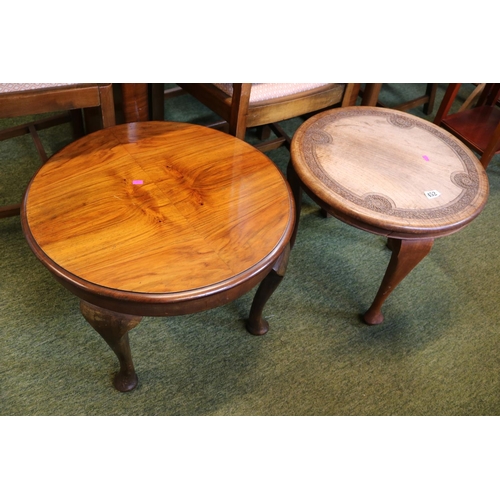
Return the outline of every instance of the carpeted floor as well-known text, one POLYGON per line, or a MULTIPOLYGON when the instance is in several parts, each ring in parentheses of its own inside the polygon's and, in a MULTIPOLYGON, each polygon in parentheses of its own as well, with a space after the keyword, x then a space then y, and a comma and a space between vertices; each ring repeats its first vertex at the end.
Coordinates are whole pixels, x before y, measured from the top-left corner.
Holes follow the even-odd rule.
MULTIPOLYGON (((0 415, 499 415, 500 409, 500 310, 496 301, 500 283, 500 260, 498 224, 500 209, 500 157, 496 157, 488 168, 491 198, 480 217, 459 233, 437 240, 429 256, 412 272, 383 306, 386 319, 383 325, 368 328, 359 318, 372 301, 390 256, 383 239, 320 215, 318 207, 306 198, 303 205, 298 236, 285 278, 264 310, 272 328, 265 337, 252 337, 242 326, 250 306, 253 292, 226 306, 196 315, 171 318, 146 318, 129 336, 140 385, 125 395, 112 389, 111 379, 118 366, 114 354, 80 314, 77 299, 59 285, 31 253, 22 234, 19 217, 0 219, 0 415)), ((25 186, 40 164, 29 137, 0 142, 0 204, 13 203, 20 199, 25 186)), ((188 95, 165 102, 165 119, 209 123, 211 114, 188 95)), ((381 94, 388 105, 422 93, 425 84, 387 84, 381 94)), ((69 127, 63 125, 41 133, 50 154, 70 141, 69 127)), ((284 172, 290 153, 284 147, 268 154, 284 172)), ((291 132, 302 122, 296 118, 283 125, 291 132)), ((417 109, 411 113, 432 120, 417 109)), ((444 90, 444 84, 440 87, 436 109, 444 90)), ((464 85, 463 96, 473 87, 464 85)), ((2 120, 0 128, 13 122, 2 120)))

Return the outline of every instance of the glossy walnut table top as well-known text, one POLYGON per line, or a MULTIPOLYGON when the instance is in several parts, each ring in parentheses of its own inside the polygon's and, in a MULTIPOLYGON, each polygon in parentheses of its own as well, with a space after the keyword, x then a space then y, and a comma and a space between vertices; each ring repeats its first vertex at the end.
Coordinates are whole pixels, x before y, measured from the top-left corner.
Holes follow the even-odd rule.
POLYGON ((488 181, 484 169, 474 154, 452 135, 429 122, 406 113, 388 109, 367 107, 352 107, 332 110, 316 115, 301 126, 294 137, 291 148, 294 168, 305 188, 338 218, 362 229, 396 238, 417 238, 442 236, 456 231, 468 223, 480 213, 486 202, 488 194, 488 181))
POLYGON ((34 177, 27 190, 22 218, 28 242, 37 256, 57 276, 61 276, 77 289, 137 302, 169 302, 203 296, 229 288, 248 279, 277 259, 288 242, 294 223, 293 201, 284 177, 266 156, 246 143, 226 134, 204 127, 180 123, 158 122, 140 122, 104 129, 69 145, 50 159, 34 177))

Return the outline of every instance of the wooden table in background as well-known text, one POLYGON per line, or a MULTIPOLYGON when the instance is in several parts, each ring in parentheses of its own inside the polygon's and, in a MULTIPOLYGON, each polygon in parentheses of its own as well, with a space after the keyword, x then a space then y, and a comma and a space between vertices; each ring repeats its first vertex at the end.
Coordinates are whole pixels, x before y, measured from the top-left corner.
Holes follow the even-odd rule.
POLYGON ((429 252, 435 238, 451 234, 461 229, 478 216, 487 201, 488 191, 488 180, 484 169, 474 154, 452 135, 431 123, 403 112, 378 108, 357 106, 327 111, 313 117, 298 129, 292 141, 290 166, 288 175, 296 201, 297 210, 300 211, 300 194, 302 188, 327 212, 352 226, 387 237, 392 256, 378 293, 364 317, 366 324, 377 324, 383 321, 381 307, 391 292, 429 252))
POLYGON ((37 172, 27 189, 21 213, 22 226, 29 245, 38 258, 61 284, 81 299, 81 310, 84 316, 115 352, 121 366, 113 384, 119 391, 129 391, 138 384, 128 341, 128 331, 137 325, 143 316, 168 316, 192 313, 216 307, 233 300, 260 284, 253 302, 246 328, 252 333, 259 336, 267 331, 269 325, 262 317, 263 306, 284 276, 295 218, 293 198, 285 178, 269 158, 245 142, 218 131, 195 125, 164 122, 142 122, 120 125, 95 132, 71 144, 56 154, 37 172))

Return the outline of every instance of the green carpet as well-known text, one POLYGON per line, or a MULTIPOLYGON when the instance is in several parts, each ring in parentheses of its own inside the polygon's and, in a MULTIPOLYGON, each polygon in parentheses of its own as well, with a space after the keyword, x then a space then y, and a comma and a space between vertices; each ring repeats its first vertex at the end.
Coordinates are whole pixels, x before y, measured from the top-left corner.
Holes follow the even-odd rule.
MULTIPOLYGON (((368 328, 360 318, 375 295, 390 255, 383 239, 320 215, 318 207, 305 197, 297 240, 285 278, 266 306, 265 315, 271 323, 268 335, 256 338, 245 331, 244 324, 254 292, 223 307, 195 315, 170 318, 147 318, 129 335, 139 382, 137 389, 125 395, 114 390, 110 382, 118 365, 115 355, 79 313, 78 300, 58 284, 31 253, 22 234, 19 217, 0 220, 0 415, 496 415, 500 414, 500 310, 496 301, 500 283, 498 216, 500 212, 500 157, 496 157, 488 168, 491 196, 481 216, 459 233, 437 240, 429 256, 405 279, 384 305, 385 324, 368 328)), ((0 204, 17 202, 40 163, 30 139, 26 137, 0 142, 0 204)), ((165 102, 165 119, 208 123, 214 116, 189 96, 182 96, 165 102)), ((425 84, 386 84, 381 94, 386 104, 394 104, 423 92, 425 84)), ((63 125, 40 133, 49 152, 55 152, 71 140, 69 127, 63 125)), ((290 153, 284 147, 268 154, 284 172, 290 153)), ((294 119, 283 124, 292 133, 302 120, 294 119)), ((438 108, 445 86, 440 86, 435 112, 438 108)), ((432 120, 417 108, 411 113, 432 120)), ((15 120, 1 120, 1 129, 15 120)), ((473 87, 465 85, 463 95, 473 87)))

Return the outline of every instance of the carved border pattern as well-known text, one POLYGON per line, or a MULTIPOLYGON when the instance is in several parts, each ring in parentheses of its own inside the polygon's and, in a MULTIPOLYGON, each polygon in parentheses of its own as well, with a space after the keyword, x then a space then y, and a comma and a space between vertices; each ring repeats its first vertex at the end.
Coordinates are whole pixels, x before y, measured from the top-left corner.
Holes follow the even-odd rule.
POLYGON ((420 119, 416 119, 410 116, 403 116, 373 109, 367 109, 362 111, 354 110, 347 110, 333 114, 328 114, 314 122, 304 133, 303 146, 304 157, 310 169, 319 180, 332 191, 350 202, 373 211, 395 217, 410 219, 435 219, 453 216, 460 212, 469 206, 477 196, 479 189, 479 176, 474 163, 457 141, 420 119), (394 201, 381 193, 369 193, 361 197, 350 191, 328 176, 316 154, 316 146, 334 143, 332 136, 323 130, 325 126, 339 119, 346 117, 364 115, 379 116, 388 120, 392 125, 403 128, 417 127, 423 129, 432 134, 451 148, 463 165, 464 170, 453 172, 450 179, 454 184, 462 189, 461 194, 453 201, 442 207, 418 210, 412 209, 400 209, 396 207, 394 201))

